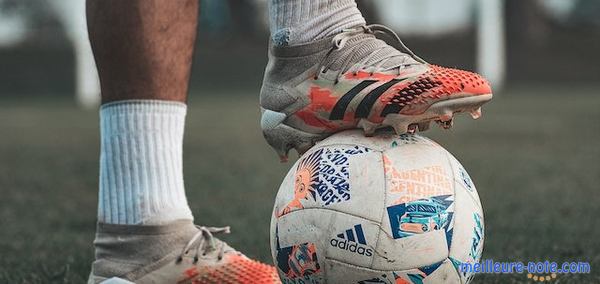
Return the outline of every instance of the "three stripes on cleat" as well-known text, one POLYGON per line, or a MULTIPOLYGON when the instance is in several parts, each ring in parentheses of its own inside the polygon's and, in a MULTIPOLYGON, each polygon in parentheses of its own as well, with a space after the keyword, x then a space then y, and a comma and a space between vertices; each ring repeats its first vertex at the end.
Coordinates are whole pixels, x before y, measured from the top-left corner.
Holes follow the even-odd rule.
MULTIPOLYGON (((437 118, 431 118, 423 121, 410 123, 400 123, 395 119, 391 124, 385 121, 381 124, 372 123, 367 119, 375 102, 390 88, 400 82, 407 79, 393 79, 382 84, 366 94, 357 107, 354 115, 355 119, 360 119, 357 126, 363 129, 366 136, 372 136, 378 128, 391 126, 397 134, 408 133, 413 134, 418 131, 426 131, 430 125, 430 120, 436 120, 440 126, 446 129, 451 128, 453 124, 452 120, 454 113, 450 110, 442 114, 437 118)), ((412 91, 401 91, 391 99, 386 104, 380 115, 382 117, 397 114, 412 100, 428 90, 425 88, 410 88, 413 85, 436 87, 437 85, 431 82, 421 82, 429 79, 422 79, 412 83, 407 87, 412 91), (419 90, 418 92, 411 89, 419 90)), ((379 82, 378 80, 364 80, 352 88, 342 96, 334 106, 329 116, 329 120, 342 120, 348 107, 353 99, 362 91, 373 84, 379 82)), ((480 106, 469 111, 471 115, 475 120, 481 116, 481 108, 480 106)))
MULTIPOLYGON (((357 119, 362 118, 367 118, 369 115, 373 106, 380 97, 390 88, 400 82, 406 80, 406 79, 393 79, 384 83, 367 93, 357 106, 354 117, 357 119)), ((344 118, 345 112, 351 101, 362 91, 369 86, 380 81, 374 80, 364 80, 355 86, 343 95, 334 106, 329 116, 329 120, 341 120, 344 118)), ((380 116, 384 117, 389 113, 398 113, 401 109, 401 105, 388 104, 381 113, 380 116)))

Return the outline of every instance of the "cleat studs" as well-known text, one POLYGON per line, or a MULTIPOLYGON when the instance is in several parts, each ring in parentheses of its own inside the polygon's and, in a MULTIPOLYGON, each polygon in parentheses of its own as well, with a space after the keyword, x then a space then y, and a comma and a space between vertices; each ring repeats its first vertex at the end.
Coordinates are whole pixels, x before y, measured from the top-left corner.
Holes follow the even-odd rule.
POLYGON ((363 129, 365 136, 369 137, 373 136, 377 128, 377 124, 375 124, 365 119, 361 119, 358 123, 357 126, 363 129))
POLYGON ((473 119, 477 119, 481 117, 482 116, 482 112, 481 107, 479 107, 470 111, 470 114, 473 119))
POLYGON ((289 151, 292 147, 291 145, 287 144, 287 145, 280 147, 282 148, 277 148, 276 151, 280 159, 280 163, 284 163, 288 161, 288 157, 289 151))
POLYGON ((442 127, 442 128, 446 129, 450 129, 453 125, 453 120, 451 119, 447 121, 436 120, 436 123, 442 127))
POLYGON ((449 111, 447 112, 445 112, 439 117, 440 121, 444 122, 447 121, 451 121, 453 117, 453 112, 449 111))
POLYGON ((453 120, 448 120, 450 121, 445 121, 443 125, 443 128, 446 129, 450 129, 453 125, 453 120))
POLYGON ((392 127, 398 136, 399 135, 409 132, 408 131, 408 125, 406 124, 393 124, 392 127))
POLYGON ((420 130, 417 124, 410 124, 407 129, 407 133, 410 134, 414 134, 418 131, 416 130, 420 130))
POLYGON ((286 163, 288 162, 288 158, 287 155, 279 155, 280 163, 286 163))
POLYGON ((428 130, 430 127, 431 122, 429 121, 425 122, 418 123, 418 127, 420 132, 422 132, 428 130))

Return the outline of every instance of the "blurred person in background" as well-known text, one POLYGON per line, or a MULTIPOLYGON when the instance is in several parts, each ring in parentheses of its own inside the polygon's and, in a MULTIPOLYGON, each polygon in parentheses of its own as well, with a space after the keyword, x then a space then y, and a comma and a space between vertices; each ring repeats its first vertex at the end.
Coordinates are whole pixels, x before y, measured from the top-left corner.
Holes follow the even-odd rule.
MULTIPOLYGON (((116 283, 177 283, 191 279, 197 283, 274 283, 279 281, 275 268, 250 259, 216 238, 214 234, 229 232, 229 228, 196 226, 185 195, 182 168, 182 147, 190 73, 198 20, 199 1, 195 0, 168 1, 162 0, 87 0, 87 11, 89 35, 98 70, 102 94, 100 113, 101 143, 98 218, 94 261, 88 283, 98 283, 110 279, 116 283)), ((286 160, 288 151, 293 148, 302 153, 324 137, 346 129, 361 128, 370 136, 378 128, 392 127, 398 134, 426 130, 432 120, 449 129, 454 113, 469 112, 475 118, 479 117, 481 105, 492 99, 489 83, 475 73, 431 65, 412 53, 389 28, 379 25, 367 25, 354 0, 268 0, 270 36, 269 58, 260 95, 262 114, 261 126, 266 140, 277 152, 282 160, 286 160), (384 34, 386 41, 376 38, 384 34)), ((229 204, 218 204, 223 211, 229 204)), ((234 115, 223 109, 223 115, 234 115)), ((212 221, 201 219, 204 224, 212 221)))

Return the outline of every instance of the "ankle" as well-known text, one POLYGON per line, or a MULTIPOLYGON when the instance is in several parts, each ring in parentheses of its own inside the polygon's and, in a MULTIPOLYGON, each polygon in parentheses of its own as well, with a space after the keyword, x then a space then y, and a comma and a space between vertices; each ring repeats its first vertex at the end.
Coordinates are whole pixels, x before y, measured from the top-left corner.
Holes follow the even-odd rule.
POLYGON ((338 33, 344 29, 360 25, 364 25, 365 21, 354 0, 331 0, 326 2, 318 0, 269 0, 269 6, 271 39, 276 46, 282 46, 302 44, 321 39, 338 33))

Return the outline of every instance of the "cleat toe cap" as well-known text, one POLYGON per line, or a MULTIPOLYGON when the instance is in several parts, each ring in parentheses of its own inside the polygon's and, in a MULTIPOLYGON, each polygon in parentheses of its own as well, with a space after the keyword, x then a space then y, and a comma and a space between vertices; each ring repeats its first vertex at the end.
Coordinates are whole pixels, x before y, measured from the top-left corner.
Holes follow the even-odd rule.
POLYGON ((432 65, 429 74, 434 80, 441 83, 442 91, 449 94, 460 93, 475 95, 491 94, 492 92, 491 87, 485 78, 478 74, 473 72, 450 68, 448 68, 432 65))

